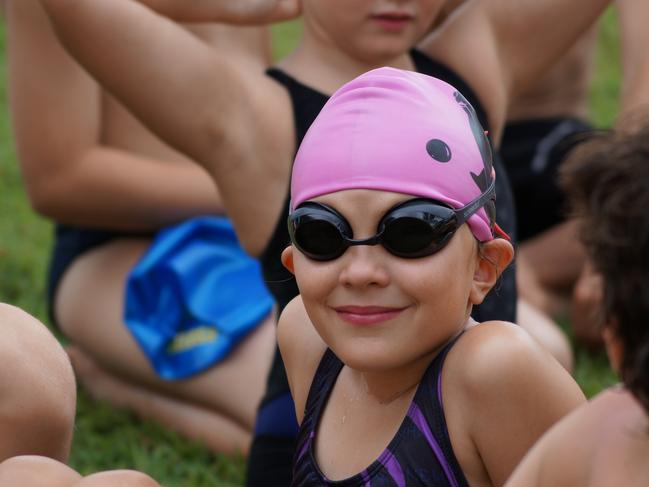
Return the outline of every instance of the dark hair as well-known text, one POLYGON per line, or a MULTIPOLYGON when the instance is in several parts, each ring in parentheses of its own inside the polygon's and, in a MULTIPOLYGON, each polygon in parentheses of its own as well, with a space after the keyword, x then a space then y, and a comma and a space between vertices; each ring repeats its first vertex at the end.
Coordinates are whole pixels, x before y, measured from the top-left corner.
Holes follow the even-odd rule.
POLYGON ((573 211, 580 219, 580 235, 590 259, 603 279, 603 301, 601 305, 601 317, 621 341, 624 348, 620 374, 625 385, 649 413, 649 123, 643 123, 641 128, 632 133, 600 133, 574 151, 561 171, 561 181, 573 211))

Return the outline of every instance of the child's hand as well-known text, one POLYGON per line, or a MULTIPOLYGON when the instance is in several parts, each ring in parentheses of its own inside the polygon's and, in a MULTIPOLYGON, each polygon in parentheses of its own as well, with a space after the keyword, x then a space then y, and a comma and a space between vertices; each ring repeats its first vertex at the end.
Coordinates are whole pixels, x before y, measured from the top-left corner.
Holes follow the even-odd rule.
POLYGON ((240 25, 253 25, 270 23, 295 18, 301 13, 301 5, 300 0, 194 0, 190 1, 184 0, 138 0, 139 2, 148 6, 154 10, 177 21, 192 22, 221 22, 240 25))

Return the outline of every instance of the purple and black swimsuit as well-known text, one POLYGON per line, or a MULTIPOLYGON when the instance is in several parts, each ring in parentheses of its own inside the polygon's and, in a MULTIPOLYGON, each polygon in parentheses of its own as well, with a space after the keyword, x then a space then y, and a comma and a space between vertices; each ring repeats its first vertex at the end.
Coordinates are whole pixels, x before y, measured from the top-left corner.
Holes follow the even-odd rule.
POLYGON ((293 466, 293 486, 380 487, 411 487, 415 486, 454 487, 468 487, 468 483, 453 452, 444 415, 441 388, 441 373, 445 357, 455 342, 454 339, 442 349, 425 372, 406 415, 396 434, 382 454, 363 471, 347 479, 335 481, 328 480, 320 470, 315 459, 314 448, 316 430, 319 420, 343 365, 339 358, 328 348, 325 353, 316 372, 309 392, 303 421, 300 428, 293 466))

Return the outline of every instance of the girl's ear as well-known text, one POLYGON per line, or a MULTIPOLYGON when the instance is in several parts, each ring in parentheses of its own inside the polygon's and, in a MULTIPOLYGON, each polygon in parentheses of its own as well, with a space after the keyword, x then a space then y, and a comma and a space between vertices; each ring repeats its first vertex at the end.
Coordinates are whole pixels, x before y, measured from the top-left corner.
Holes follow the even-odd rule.
POLYGON ((282 263, 287 270, 289 270, 294 275, 293 250, 294 250, 292 245, 287 246, 281 254, 281 259, 282 263))
POLYGON ((514 254, 514 249, 510 242, 504 239, 497 238, 487 242, 480 244, 470 297, 471 303, 475 305, 482 303, 487 294, 496 283, 502 273, 512 261, 514 254))

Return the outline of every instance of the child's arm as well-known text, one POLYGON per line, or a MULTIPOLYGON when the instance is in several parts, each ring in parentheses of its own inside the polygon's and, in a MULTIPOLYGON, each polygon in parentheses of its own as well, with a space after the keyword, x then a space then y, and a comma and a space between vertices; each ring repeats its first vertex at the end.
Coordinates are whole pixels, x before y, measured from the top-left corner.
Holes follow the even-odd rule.
POLYGON ((7 25, 10 93, 13 127, 24 180, 32 203, 37 211, 64 223, 118 229, 153 229, 189 216, 221 211, 220 201, 212 181, 204 171, 194 164, 169 164, 102 144, 102 96, 100 88, 64 50, 58 41, 41 5, 36 0, 9 0, 7 14, 7 25), (187 190, 178 191, 179 185, 187 190))
POLYGON ((82 65, 151 127, 157 133, 185 153, 201 161, 212 158, 228 123, 239 121, 238 112, 247 112, 242 100, 254 90, 250 80, 225 56, 215 52, 179 26, 133 0, 41 0, 45 7, 63 44, 82 65))
POLYGON ((254 74, 242 69, 236 61, 206 45, 181 27, 133 0, 42 0, 60 39, 70 53, 103 85, 158 136, 180 151, 207 168, 217 183, 226 211, 233 221, 242 243, 251 254, 259 254, 274 226, 282 204, 281 196, 285 193, 293 148, 292 115, 285 90, 262 73, 254 74))
POLYGON ((447 410, 447 420, 451 428, 461 420, 469 442, 474 445, 488 479, 495 485, 503 485, 521 459, 541 435, 560 419, 585 401, 583 394, 576 383, 560 364, 517 326, 500 322, 488 322, 468 330, 450 353, 445 366, 444 384, 456 384, 458 389, 445 388, 443 393, 452 395, 453 403, 469 405, 464 413, 447 410))
POLYGON ((570 1, 560 0, 481 0, 486 18, 495 43, 494 45, 499 57, 505 80, 510 82, 514 93, 532 84, 568 49, 576 42, 597 19, 612 0, 574 0, 570 1))
POLYGON ((285 308, 278 321, 277 334, 278 345, 284 362, 291 391, 295 406, 298 422, 301 423, 311 383, 321 359, 327 347, 315 330, 306 312, 300 296, 296 296, 285 308))
MULTIPOLYGON (((623 80, 621 92, 621 110, 622 116, 642 111, 646 114, 649 110, 649 29, 647 29, 647 19, 649 19, 649 2, 634 0, 617 0, 616 4, 618 15, 621 49, 621 57, 623 73, 623 80)), ((621 123, 626 122, 622 118, 621 123)))
POLYGON ((470 83, 489 113, 492 129, 497 137, 505 118, 507 106, 513 95, 532 85, 599 17, 611 0, 470 0, 442 27, 428 36, 422 44, 422 49, 435 58, 447 64, 470 83))
POLYGON ((254 0, 242 1, 220 0, 181 1, 175 0, 138 0, 139 2, 168 17, 182 22, 208 22, 215 21, 236 24, 247 25, 280 21, 296 17, 300 11, 300 0, 254 0))

